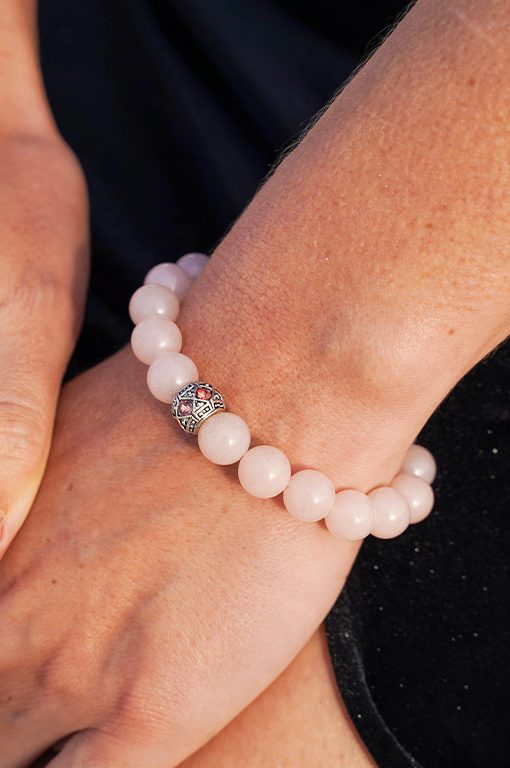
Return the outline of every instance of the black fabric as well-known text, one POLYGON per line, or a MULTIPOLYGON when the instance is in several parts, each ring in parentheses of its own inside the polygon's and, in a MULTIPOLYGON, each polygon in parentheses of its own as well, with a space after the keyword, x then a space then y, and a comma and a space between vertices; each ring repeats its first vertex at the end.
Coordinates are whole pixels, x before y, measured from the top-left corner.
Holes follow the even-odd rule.
POLYGON ((215 0, 214 7, 199 0, 125 0, 121 3, 89 0, 85 3, 69 3, 62 0, 42 0, 40 7, 41 52, 48 93, 60 127, 84 166, 90 188, 93 243, 91 289, 84 330, 71 369, 73 373, 99 360, 127 341, 131 326, 125 310, 130 295, 153 263, 175 259, 188 250, 210 250, 244 207, 284 146, 305 124, 337 88, 354 66, 355 56, 323 40, 269 2, 215 0))
MULTIPOLYGON (((175 259, 188 250, 210 250, 256 190, 281 147, 294 137, 344 80, 404 4, 396 2, 338 4, 325 0, 303 5, 265 0, 125 0, 121 3, 97 0, 74 4, 64 0, 40 0, 42 62, 48 91, 60 128, 82 162, 90 187, 92 226, 92 279, 85 324, 70 370, 71 375, 102 359, 127 341, 131 327, 126 311, 129 297, 152 264, 175 259)), ((508 344, 476 369, 446 401, 424 431, 423 440, 437 455, 441 471, 436 484, 437 506, 431 517, 393 542, 367 541, 342 594, 327 620, 328 641, 340 690, 358 730, 380 768, 419 766, 426 768, 497 768, 510 765, 508 648, 509 644, 507 543, 510 479, 509 437, 510 353, 508 344)))
POLYGON ((508 342, 460 383, 430 420, 419 439, 435 453, 440 471, 434 485, 437 503, 430 517, 392 541, 381 542, 371 537, 364 544, 345 589, 327 620, 327 633, 332 660, 342 694, 352 718, 370 752, 384 768, 452 766, 456 768, 507 768, 510 764, 510 739, 508 729, 510 709, 509 531, 510 501, 510 346, 508 342))

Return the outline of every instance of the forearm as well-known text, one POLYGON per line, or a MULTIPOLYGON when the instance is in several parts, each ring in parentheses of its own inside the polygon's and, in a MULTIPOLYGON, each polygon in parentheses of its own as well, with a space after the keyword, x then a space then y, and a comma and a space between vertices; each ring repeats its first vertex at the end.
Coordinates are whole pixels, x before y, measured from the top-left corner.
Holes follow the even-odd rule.
POLYGON ((46 98, 38 61, 37 28, 36 16, 37 6, 36 0, 3 0, 0 9, 0 136, 14 133, 32 136, 51 134, 56 131, 46 98))
POLYGON ((462 375, 508 334, 510 329, 508 237, 509 144, 505 135, 510 109, 503 78, 510 61, 508 42, 510 11, 504 3, 463 0, 453 4, 439 0, 424 0, 417 5, 271 177, 219 247, 183 311, 186 348, 226 393, 254 428, 256 438, 288 447, 299 461, 335 470, 337 483, 364 481, 366 445, 382 431, 396 440, 391 470, 396 469, 397 455, 414 436, 435 407, 462 375), (350 477, 343 477, 338 462, 344 459, 350 477), (353 450, 360 458, 359 476, 353 462, 353 450))
POLYGON ((315 768, 319 766, 334 766, 338 768, 376 768, 354 726, 340 697, 333 671, 323 627, 321 627, 284 672, 253 702, 214 738, 181 764, 180 768, 240 768, 266 768, 270 766, 298 766, 302 768, 315 768))

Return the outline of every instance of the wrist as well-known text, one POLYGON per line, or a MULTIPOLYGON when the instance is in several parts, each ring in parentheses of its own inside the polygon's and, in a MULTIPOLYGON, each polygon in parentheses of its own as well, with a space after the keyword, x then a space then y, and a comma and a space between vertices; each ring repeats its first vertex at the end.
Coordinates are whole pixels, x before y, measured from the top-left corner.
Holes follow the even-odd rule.
POLYGON ((286 450, 294 468, 315 467, 327 473, 338 487, 368 488, 390 481, 401 464, 403 455, 437 404, 424 398, 417 377, 404 376, 404 359, 391 354, 391 340, 377 330, 377 344, 356 333, 356 316, 349 334, 343 333, 339 323, 338 302, 323 302, 318 313, 299 296, 288 297, 288 284, 275 280, 269 264, 267 249, 260 249, 260 257, 253 258, 256 272, 249 275, 242 253, 236 248, 236 260, 230 269, 226 251, 232 249, 232 242, 225 241, 211 261, 203 280, 198 280, 183 305, 179 322, 184 337, 183 352, 191 356, 204 376, 222 391, 230 410, 244 417, 251 428, 253 444, 270 444, 286 450), (340 344, 330 343, 335 338, 342 340, 340 344), (303 318, 303 306, 310 314, 303 318))
MULTIPOLYGON (((131 338, 131 347, 136 358, 148 366, 147 379, 148 389, 155 398, 172 406, 171 413, 185 433, 197 435, 199 449, 207 460, 223 466, 239 463, 238 474, 240 483, 248 493, 258 498, 267 499, 283 494, 283 503, 289 513, 301 521, 315 522, 324 518, 327 528, 335 535, 355 541, 371 533, 382 538, 389 538, 399 534, 411 523, 420 521, 431 511, 434 496, 429 484, 435 477, 435 461, 427 450, 415 445, 404 455, 391 444, 391 454, 384 455, 378 481, 371 472, 360 475, 371 485, 379 486, 367 495, 352 487, 353 476, 351 462, 347 462, 349 470, 346 481, 334 472, 334 479, 314 467, 316 460, 308 458, 302 472, 281 448, 256 438, 251 428, 242 416, 229 409, 222 394, 210 378, 202 375, 193 359, 182 352, 182 332, 176 322, 181 312, 177 296, 184 298, 190 286, 188 272, 191 253, 174 264, 159 264, 149 271, 142 286, 134 293, 129 305, 129 312, 135 326, 131 338), (382 483, 387 468, 385 460, 399 458, 399 475, 394 477, 390 485, 382 483)), ((369 459, 369 466, 380 466, 381 456, 373 452, 374 442, 366 443, 366 429, 362 445, 369 459)), ((323 410, 327 412, 335 394, 334 385, 325 385, 328 399, 323 410)), ((343 468, 345 464, 326 444, 326 456, 334 458, 343 468)), ((278 412, 277 397, 272 397, 273 414, 278 412)), ((305 443, 310 458, 310 441, 308 437, 305 443)), ((282 389, 288 400, 289 384, 282 389)), ((315 411, 317 403, 312 399, 310 408, 315 411)))
MULTIPOLYGON (((285 162, 259 193, 214 254, 204 276, 197 281, 181 312, 185 348, 213 383, 223 391, 231 409, 248 419, 255 441, 285 447, 299 464, 324 467, 324 462, 331 461, 331 475, 340 486, 349 481, 361 483, 378 455, 382 476, 366 480, 385 483, 433 411, 468 370, 494 346, 491 325, 480 316, 480 324, 466 322, 461 310, 441 297, 433 308, 434 292, 416 291, 420 280, 413 267, 388 270, 392 262, 398 263, 397 245, 390 240, 383 246, 387 263, 377 279, 377 258, 367 259, 351 234, 353 254, 343 256, 339 243, 318 253, 302 228, 295 229, 297 210, 291 210, 297 184, 285 162), (360 261, 369 277, 363 278, 360 261), (275 194, 274 184, 282 194, 275 194)), ((339 216, 338 231, 345 232, 350 226, 339 216)), ((315 228, 317 239, 323 235, 315 228)))

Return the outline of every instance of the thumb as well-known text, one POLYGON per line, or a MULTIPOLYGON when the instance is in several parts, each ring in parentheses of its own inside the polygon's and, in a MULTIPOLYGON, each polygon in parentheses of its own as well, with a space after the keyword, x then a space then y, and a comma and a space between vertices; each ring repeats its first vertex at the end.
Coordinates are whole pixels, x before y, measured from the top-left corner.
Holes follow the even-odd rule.
POLYGON ((74 341, 77 322, 74 316, 73 303, 62 288, 57 288, 51 284, 27 287, 0 303, 0 559, 5 552, 23 523, 31 507, 43 476, 50 448, 54 420, 61 382, 74 341))
POLYGON ((24 521, 37 492, 46 465, 61 381, 79 329, 88 272, 88 209, 85 179, 75 156, 58 136, 26 140, 3 138, 0 142, 0 239, 1 247, 0 270, 0 559, 24 521))

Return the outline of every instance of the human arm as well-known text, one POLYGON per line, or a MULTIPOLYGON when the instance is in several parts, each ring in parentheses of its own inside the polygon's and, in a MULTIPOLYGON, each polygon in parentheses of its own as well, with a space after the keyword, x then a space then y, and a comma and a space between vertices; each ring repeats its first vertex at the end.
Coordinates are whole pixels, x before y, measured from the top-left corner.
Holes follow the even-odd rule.
POLYGON ((377 435, 388 435, 379 420, 384 419, 394 427, 394 453, 402 452, 451 386, 510 332, 509 183, 509 105, 504 78, 509 56, 507 41, 509 11, 502 3, 444 3, 427 0, 413 9, 268 181, 215 253, 211 265, 184 308, 185 338, 193 339, 191 352, 213 381, 229 381, 235 405, 267 440, 293 444, 293 460, 328 468, 339 484, 363 482, 367 452, 372 460, 377 435), (343 398, 368 412, 364 423, 346 424, 343 398), (331 403, 325 428, 317 428, 317 410, 309 406, 312 400, 320 406, 331 403), (288 407, 288 383, 300 383, 292 410, 288 407), (260 404, 266 398, 277 418, 269 420, 260 404), (316 389, 334 391, 334 402, 316 389), (207 326, 214 345, 200 331, 207 326), (377 403, 377 414, 371 413, 371 403, 377 403))

